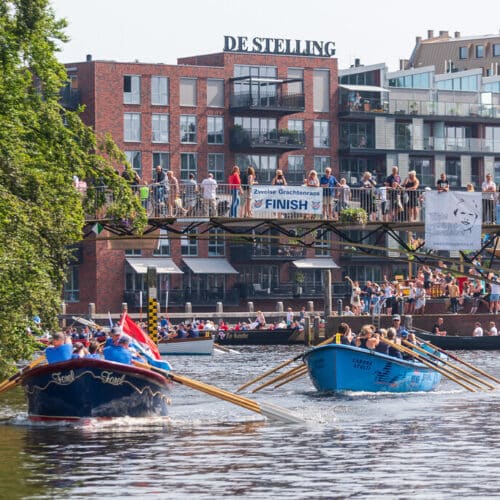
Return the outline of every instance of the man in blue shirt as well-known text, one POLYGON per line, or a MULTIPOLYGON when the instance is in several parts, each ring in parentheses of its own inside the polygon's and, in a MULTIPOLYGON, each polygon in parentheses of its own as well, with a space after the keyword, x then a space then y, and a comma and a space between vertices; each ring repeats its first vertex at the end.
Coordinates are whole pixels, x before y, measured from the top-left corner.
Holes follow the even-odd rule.
POLYGON ((46 347, 45 354, 48 364, 56 363, 66 361, 72 358, 73 348, 70 337, 66 338, 64 334, 60 332, 55 332, 52 337, 52 346, 46 347))
POLYGON ((132 364, 133 355, 129 348, 129 337, 124 335, 119 337, 116 345, 111 345, 104 348, 103 352, 105 360, 130 365, 132 364))
POLYGON ((320 185, 323 189, 323 216, 326 218, 333 218, 333 205, 335 186, 339 184, 335 177, 331 173, 331 168, 327 167, 325 170, 325 174, 321 177, 320 181, 320 185))

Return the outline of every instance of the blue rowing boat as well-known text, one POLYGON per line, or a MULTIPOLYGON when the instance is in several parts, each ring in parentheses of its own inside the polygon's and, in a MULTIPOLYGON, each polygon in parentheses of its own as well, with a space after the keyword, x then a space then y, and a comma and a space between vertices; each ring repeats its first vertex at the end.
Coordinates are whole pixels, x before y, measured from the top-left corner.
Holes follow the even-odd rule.
POLYGON ((441 374, 416 361, 407 361, 366 349, 342 344, 331 344, 315 348, 306 353, 303 359, 306 364, 313 383, 317 390, 322 392, 343 391, 391 392, 407 392, 428 391, 435 390, 441 379, 441 374))
POLYGON ((22 380, 28 403, 28 415, 30 420, 35 421, 65 420, 71 421, 89 418, 104 419, 118 417, 158 417, 167 416, 171 383, 162 375, 150 370, 134 366, 97 359, 79 358, 57 363, 37 366, 24 374, 22 380))

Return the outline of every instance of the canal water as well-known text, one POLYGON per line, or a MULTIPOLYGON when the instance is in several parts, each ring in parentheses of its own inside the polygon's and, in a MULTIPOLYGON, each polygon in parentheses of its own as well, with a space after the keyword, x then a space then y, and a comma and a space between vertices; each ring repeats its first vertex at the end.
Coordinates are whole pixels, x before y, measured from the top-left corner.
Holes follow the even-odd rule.
MULTIPOLYGON (((302 426, 265 421, 257 414, 178 385, 174 387, 170 420, 117 420, 107 424, 91 423, 85 426, 28 425, 22 392, 18 390, 2 395, 0 401, 0 499, 156 498, 161 499, 242 497, 260 499, 278 498, 295 499, 320 498, 500 498, 500 391, 470 393, 449 381, 443 381, 437 392, 426 394, 351 394, 339 396, 317 396, 307 376, 273 391, 263 391, 252 396, 258 401, 273 402, 294 412, 307 422, 302 426)), ((269 368, 301 352, 301 347, 248 347, 240 347, 241 354, 216 354, 211 357, 176 357, 171 360, 176 372, 231 390, 269 368)), ((500 352, 468 352, 460 355, 500 378, 500 352)))

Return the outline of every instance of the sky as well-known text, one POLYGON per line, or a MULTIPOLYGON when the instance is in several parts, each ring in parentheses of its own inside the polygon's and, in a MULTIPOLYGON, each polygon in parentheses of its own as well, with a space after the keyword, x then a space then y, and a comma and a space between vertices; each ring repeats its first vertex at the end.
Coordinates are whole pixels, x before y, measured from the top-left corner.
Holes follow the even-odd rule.
POLYGON ((224 35, 236 36, 286 38, 335 42, 339 68, 348 68, 358 57, 364 65, 386 62, 391 72, 399 69, 399 59, 409 58, 415 43, 415 36, 427 37, 427 30, 459 32, 464 36, 495 34, 500 32, 500 2, 496 0, 477 0, 471 3, 460 0, 361 0, 354 1, 322 0, 66 0, 50 0, 57 18, 66 18, 68 22, 67 34, 71 40, 61 48, 59 59, 63 63, 84 61, 87 54, 98 60, 135 61, 154 63, 176 64, 177 58, 219 52, 223 49, 224 35))

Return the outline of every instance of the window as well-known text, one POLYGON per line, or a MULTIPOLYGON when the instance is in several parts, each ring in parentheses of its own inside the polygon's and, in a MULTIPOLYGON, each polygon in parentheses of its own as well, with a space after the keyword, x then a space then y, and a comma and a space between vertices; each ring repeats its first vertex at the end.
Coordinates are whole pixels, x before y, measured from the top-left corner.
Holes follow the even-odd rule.
POLYGON ((124 141, 131 142, 141 142, 141 113, 124 113, 124 141))
POLYGON ((151 105, 168 105, 168 77, 152 76, 151 81, 151 105))
POLYGON ((460 47, 459 48, 459 59, 467 59, 468 57, 468 48, 464 46, 460 47))
POLYGON ((304 131, 304 120, 295 120, 289 119, 288 122, 288 129, 291 131, 295 131, 301 133, 305 132, 304 131))
POLYGON ((483 58, 484 56, 484 45, 476 45, 475 50, 476 58, 483 58))
POLYGON ((140 76, 130 75, 125 75, 123 81, 123 99, 124 104, 140 104, 140 76))
POLYGON ((432 188, 435 184, 435 179, 433 167, 432 160, 431 158, 410 158, 409 170, 415 170, 417 177, 420 182, 420 188, 427 186, 432 188))
POLYGON ((208 116, 207 119, 208 141, 207 139, 208 144, 224 144, 224 133, 223 116, 208 116))
POLYGON ((125 155, 127 160, 131 166, 134 171, 140 176, 138 177, 142 177, 142 155, 140 151, 125 151, 125 155))
POLYGON ((478 91, 478 79, 476 75, 472 75, 470 76, 453 78, 449 78, 444 80, 437 81, 437 88, 441 90, 451 90, 474 91, 478 91))
POLYGON ((207 160, 207 167, 208 171, 214 175, 214 179, 218 182, 225 182, 224 169, 224 153, 209 153, 207 160))
POLYGON ((252 137, 264 139, 264 136, 272 132, 276 132, 277 124, 276 119, 272 118, 246 117, 235 117, 234 122, 235 126, 240 126, 246 131, 250 132, 252 135, 252 137))
POLYGON ((190 229, 187 234, 181 236, 181 256, 196 256, 198 253, 198 244, 196 236, 198 231, 195 229, 190 229))
POLYGON ((274 178, 278 163, 278 157, 269 155, 251 155, 237 154, 235 157, 235 163, 240 167, 240 171, 246 170, 248 166, 253 166, 256 172, 257 181, 261 184, 270 183, 273 178, 274 178))
POLYGON ((374 130, 373 123, 365 122, 347 122, 341 124, 340 145, 341 148, 358 148, 365 149, 374 147, 374 130))
MULTIPOLYGON (((358 158, 350 158, 341 160, 341 167, 340 169, 339 178, 346 178, 347 184, 356 186, 360 184, 363 173, 367 171, 376 172, 377 168, 376 160, 372 159, 358 158)), ((387 176, 385 175, 377 175, 377 183, 387 176)))
POLYGON ((329 112, 329 94, 330 90, 329 83, 330 74, 329 70, 319 69, 315 69, 313 72, 313 108, 314 112, 329 112))
POLYGON ((170 243, 167 230, 163 229, 160 229, 159 243, 158 248, 153 251, 153 256, 170 256, 170 243))
POLYGON ((249 285, 256 284, 260 284, 263 289, 268 289, 275 290, 279 285, 279 270, 277 265, 257 265, 253 264, 251 265, 243 265, 239 266, 239 277, 241 282, 249 285))
POLYGON ((77 302, 80 300, 79 293, 79 266, 70 266, 67 271, 66 278, 64 285, 63 296, 65 302, 77 302))
POLYGON ((197 127, 196 120, 196 116, 192 115, 180 115, 180 143, 197 143, 197 136, 196 131, 197 127))
POLYGON ((169 114, 152 114, 152 142, 161 143, 169 143, 169 114))
POLYGON ((301 68, 288 68, 288 72, 287 77, 289 79, 299 79, 302 81, 292 82, 287 84, 287 90, 289 95, 303 94, 303 88, 304 70, 301 68))
POLYGON ((357 73, 340 77, 340 83, 350 85, 379 85, 379 81, 380 77, 379 74, 379 70, 357 73))
POLYGON ((389 87, 412 88, 429 89, 431 85, 431 77, 432 73, 428 72, 424 72, 422 73, 412 74, 389 79, 389 87))
POLYGON ((395 145, 396 149, 408 150, 412 148, 411 140, 412 134, 412 123, 398 122, 395 125, 395 145))
POLYGON ((460 159, 447 158, 445 166, 445 172, 449 182, 451 188, 461 187, 461 163, 460 159))
POLYGON ((328 121, 314 121, 314 147, 321 148, 330 147, 330 129, 328 121))
POLYGON ((225 243, 223 235, 224 231, 220 228, 212 228, 209 230, 208 251, 208 257, 219 257, 225 255, 225 243))
POLYGON ((125 251, 125 255, 128 256, 141 256, 142 254, 142 250, 140 249, 126 249, 125 251))
POLYGON ((256 105, 266 106, 274 103, 277 93, 276 84, 271 81, 277 77, 277 68, 273 66, 262 66, 234 65, 234 77, 243 77, 250 76, 256 78, 267 79, 272 80, 267 82, 251 80, 240 80, 234 81, 233 86, 235 95, 241 95, 250 96, 253 104, 256 105))
POLYGON ((207 79, 207 107, 224 107, 224 80, 214 79, 207 79))
MULTIPOLYGON (((125 277, 125 292, 135 292, 146 291, 146 274, 139 274, 134 271, 130 266, 127 266, 125 277)), ((133 300, 135 303, 136 298, 135 294, 132 294, 133 300)), ((145 293, 142 295, 145 296, 145 293)))
POLYGON ((331 254, 329 233, 329 231, 325 229, 316 231, 315 238, 314 246, 315 250, 315 256, 328 256, 331 254))
POLYGON ((492 53, 493 57, 497 57, 500 56, 500 44, 497 43, 492 45, 492 53))
POLYGON ((330 157, 328 156, 315 156, 314 159, 314 170, 315 170, 319 173, 324 173, 326 168, 330 167, 330 157))
POLYGON ((304 156, 296 155, 288 155, 288 171, 285 176, 288 183, 293 184, 302 184, 305 177, 304 156))
POLYGON ((197 177, 197 153, 181 153, 181 180, 186 181, 189 179, 189 174, 192 173, 197 177))
POLYGON ((166 152, 153 152, 153 165, 152 163, 153 179, 156 166, 160 165, 162 166, 164 171, 166 172, 166 171, 170 170, 170 153, 166 152))
POLYGON ((193 107, 197 105, 197 80, 192 78, 180 78, 180 106, 191 106, 193 107))

